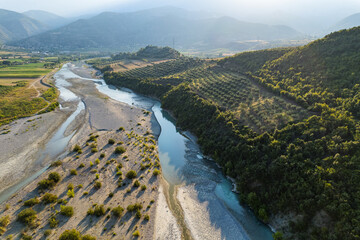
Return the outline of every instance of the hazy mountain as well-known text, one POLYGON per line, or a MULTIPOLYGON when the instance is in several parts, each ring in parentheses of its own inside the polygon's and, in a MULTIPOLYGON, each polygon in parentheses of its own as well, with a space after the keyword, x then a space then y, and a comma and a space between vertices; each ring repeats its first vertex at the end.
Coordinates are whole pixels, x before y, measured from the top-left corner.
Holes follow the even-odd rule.
POLYGON ((335 31, 343 29, 346 29, 354 27, 360 26, 360 13, 356 13, 356 14, 351 15, 343 19, 334 25, 331 29, 331 31, 335 31))
POLYGON ((44 11, 40 10, 31 10, 29 11, 23 13, 23 14, 40 22, 52 29, 58 27, 63 26, 71 22, 72 21, 68 19, 49 12, 44 11))
POLYGON ((0 9, 0 42, 4 42, 6 41, 22 39, 47 30, 47 27, 42 23, 23 14, 11 11, 0 9))
POLYGON ((290 39, 301 37, 301 34, 292 28, 285 26, 274 26, 244 22, 228 17, 214 18, 216 17, 204 18, 202 17, 198 18, 196 14, 180 9, 174 8, 167 11, 163 9, 153 9, 130 13, 121 13, 105 12, 92 18, 79 20, 63 27, 31 37, 11 44, 22 47, 46 50, 56 49, 63 50, 100 49, 109 49, 126 51, 130 51, 147 45, 170 46, 175 42, 175 47, 179 49, 209 49, 220 48, 232 42, 251 40, 267 40, 290 39))

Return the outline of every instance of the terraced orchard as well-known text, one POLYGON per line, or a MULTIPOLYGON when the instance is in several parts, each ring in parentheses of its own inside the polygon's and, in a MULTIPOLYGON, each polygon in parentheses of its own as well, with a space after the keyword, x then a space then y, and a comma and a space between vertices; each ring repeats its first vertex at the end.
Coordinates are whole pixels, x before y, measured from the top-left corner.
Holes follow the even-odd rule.
POLYGON ((296 121, 308 116, 307 111, 301 107, 287 101, 269 92, 257 85, 246 77, 236 73, 228 71, 216 66, 205 68, 196 68, 185 74, 192 79, 190 86, 198 95, 215 103, 220 106, 223 110, 228 110, 233 112, 238 119, 258 132, 262 132, 270 129, 279 128, 292 121, 296 121))

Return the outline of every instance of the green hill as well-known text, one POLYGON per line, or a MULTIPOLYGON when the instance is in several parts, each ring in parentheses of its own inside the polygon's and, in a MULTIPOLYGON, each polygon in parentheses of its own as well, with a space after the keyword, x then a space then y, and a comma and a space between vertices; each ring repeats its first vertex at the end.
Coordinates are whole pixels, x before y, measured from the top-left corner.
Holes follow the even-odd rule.
POLYGON ((212 157, 223 169, 224 173, 236 180, 241 199, 251 207, 259 218, 272 224, 288 239, 360 239, 360 233, 360 156, 359 117, 358 113, 359 99, 358 91, 360 82, 358 65, 360 53, 359 38, 360 28, 353 28, 328 35, 303 47, 288 49, 276 49, 244 53, 217 61, 203 61, 196 65, 186 66, 181 59, 172 62, 172 68, 162 64, 120 73, 105 72, 104 76, 106 81, 112 84, 128 87, 145 94, 155 95, 161 99, 163 106, 174 114, 180 127, 191 131, 196 135, 204 153, 212 157), (155 69, 168 69, 157 76, 155 69), (274 219, 283 219, 283 225, 274 219), (152 71, 153 75, 143 75, 152 71))
POLYGON ((45 25, 36 20, 19 13, 2 9, 0 9, 0 42, 5 42, 13 40, 17 40, 25 38, 44 31, 47 29, 45 25))

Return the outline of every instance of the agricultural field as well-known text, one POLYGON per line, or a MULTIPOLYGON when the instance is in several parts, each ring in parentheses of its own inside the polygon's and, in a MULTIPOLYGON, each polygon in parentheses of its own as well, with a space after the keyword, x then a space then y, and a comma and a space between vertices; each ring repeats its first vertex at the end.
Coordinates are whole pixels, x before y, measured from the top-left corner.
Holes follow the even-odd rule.
POLYGON ((38 58, 34 58, 30 55, 18 54, 11 55, 7 52, 2 55, 0 54, 1 59, 0 62, 0 125, 7 123, 15 119, 46 111, 53 110, 57 105, 57 93, 55 88, 50 88, 41 83, 41 79, 48 81, 58 66, 57 61, 59 59, 54 57, 42 60, 38 58))

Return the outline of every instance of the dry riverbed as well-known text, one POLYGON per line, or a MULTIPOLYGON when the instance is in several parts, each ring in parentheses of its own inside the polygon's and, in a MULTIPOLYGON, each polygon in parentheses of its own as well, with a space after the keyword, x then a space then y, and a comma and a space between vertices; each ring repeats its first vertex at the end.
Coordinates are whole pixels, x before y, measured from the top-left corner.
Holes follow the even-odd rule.
MULTIPOLYGON (((153 173, 160 169, 156 141, 160 128, 155 126, 154 119, 151 113, 142 109, 117 102, 109 98, 97 91, 95 82, 77 79, 71 79, 72 86, 68 88, 79 96, 85 105, 85 110, 71 123, 66 131, 66 136, 77 130, 70 142, 69 147, 73 148, 77 144, 82 149, 77 152, 71 152, 18 192, 0 206, 0 228, 1 240, 11 236, 15 239, 23 234, 32 236, 32 239, 57 239, 65 230, 76 229, 84 235, 89 234, 99 239, 180 239, 180 234, 175 219, 167 206, 167 202, 160 184, 161 176, 153 173), (19 213, 30 209, 36 211, 36 218, 28 218, 27 224, 18 220, 19 213), (55 184, 49 180, 49 174, 55 172, 61 177, 55 184), (132 169, 137 173, 135 177, 126 176, 132 169), (66 211, 70 212, 73 210, 72 216, 66 216, 66 211), (41 190, 39 182, 43 183, 41 190)), ((37 152, 40 144, 44 144, 72 112, 77 103, 64 103, 63 107, 70 107, 55 112, 20 120, 10 126, 11 132, 0 136, 5 144, 1 146, 5 157, 0 160, 0 164, 8 169, 4 178, 12 175, 19 180, 28 165, 35 159, 29 155, 29 162, 21 162, 21 156, 29 151, 37 152), (11 161, 11 155, 17 159, 11 161)))

